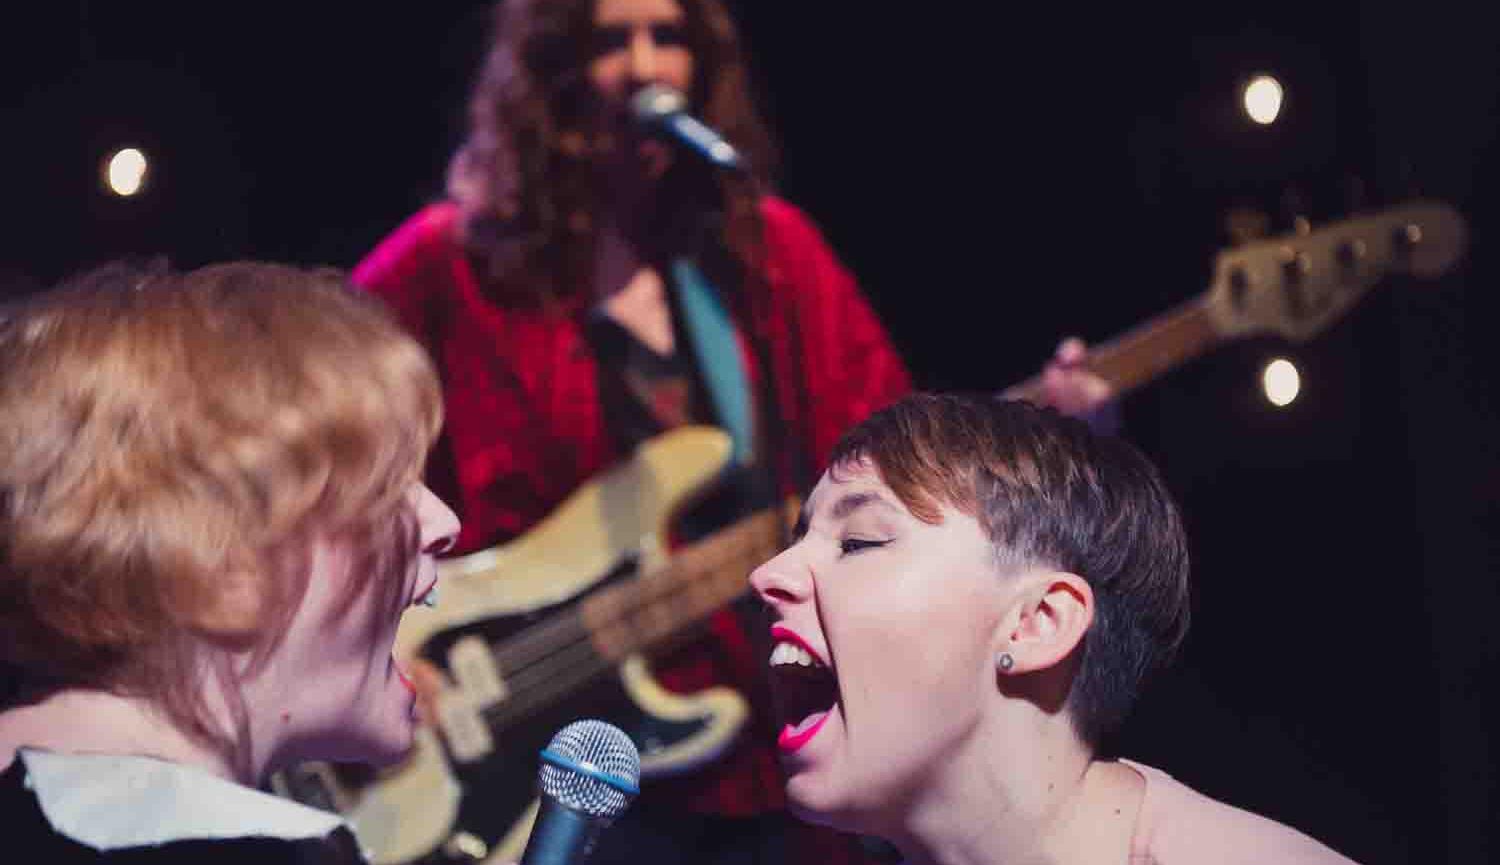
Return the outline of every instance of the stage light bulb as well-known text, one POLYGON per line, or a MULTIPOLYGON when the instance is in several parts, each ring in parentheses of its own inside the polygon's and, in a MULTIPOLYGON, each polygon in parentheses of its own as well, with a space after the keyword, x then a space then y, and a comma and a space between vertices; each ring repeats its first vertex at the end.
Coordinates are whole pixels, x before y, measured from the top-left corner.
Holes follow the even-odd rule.
POLYGON ((1297 397, 1300 391, 1300 375, 1296 366, 1289 359, 1277 358, 1268 363, 1262 374, 1262 385, 1267 400, 1273 405, 1279 408, 1291 404, 1297 397))
POLYGON ((108 161, 105 173, 105 182, 110 191, 122 197, 128 197, 136 194, 143 188, 148 166, 148 162, 144 153, 138 149, 131 147, 126 147, 113 154, 108 161))
POLYGON ((1283 101, 1283 88, 1277 79, 1269 75, 1257 75, 1245 87, 1243 93, 1243 104, 1245 112, 1255 122, 1262 125, 1268 125, 1274 122, 1280 114, 1283 101))

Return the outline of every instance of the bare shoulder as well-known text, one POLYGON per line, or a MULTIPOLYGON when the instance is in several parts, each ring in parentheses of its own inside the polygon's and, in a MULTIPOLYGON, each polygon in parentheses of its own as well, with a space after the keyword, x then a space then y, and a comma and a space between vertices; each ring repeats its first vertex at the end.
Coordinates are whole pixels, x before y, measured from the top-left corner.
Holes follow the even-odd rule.
POLYGON ((1164 865, 1212 861, 1231 865, 1272 862, 1288 865, 1351 865, 1355 863, 1310 836, 1290 826, 1212 798, 1151 767, 1129 762, 1121 764, 1137 770, 1146 788, 1131 855, 1164 865))

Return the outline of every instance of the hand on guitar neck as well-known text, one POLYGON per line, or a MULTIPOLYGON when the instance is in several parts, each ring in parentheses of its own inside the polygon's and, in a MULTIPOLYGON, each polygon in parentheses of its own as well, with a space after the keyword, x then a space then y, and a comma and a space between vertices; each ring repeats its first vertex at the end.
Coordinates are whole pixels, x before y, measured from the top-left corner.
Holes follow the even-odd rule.
POLYGON ((1088 352, 1084 341, 1076 337, 1068 337, 1061 342, 1053 356, 1046 365, 1040 379, 1040 388, 1036 395, 1036 403, 1055 408, 1062 413, 1086 419, 1099 416, 1116 396, 1115 389, 1108 381, 1087 367, 1088 352))

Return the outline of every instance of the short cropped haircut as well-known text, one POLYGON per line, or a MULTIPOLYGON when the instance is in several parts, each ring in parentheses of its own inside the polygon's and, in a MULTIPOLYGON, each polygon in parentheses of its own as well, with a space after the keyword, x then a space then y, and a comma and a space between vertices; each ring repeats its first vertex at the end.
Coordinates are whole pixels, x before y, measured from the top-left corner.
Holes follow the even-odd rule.
POLYGON ((0 314, 0 673, 33 699, 64 687, 94 688, 151 700, 188 731, 221 746, 235 747, 234 734, 214 728, 203 696, 204 644, 253 649, 259 664, 275 646, 306 591, 313 543, 321 538, 345 545, 355 556, 351 572, 375 575, 353 582, 350 603, 368 589, 394 616, 420 540, 409 495, 442 422, 439 382, 427 354, 395 325, 375 300, 352 289, 338 272, 239 261, 177 274, 164 267, 106 266, 0 314))
POLYGON ((913 515, 929 523, 939 522, 943 504, 976 518, 994 545, 1002 574, 1039 565, 1075 573, 1088 581, 1095 596, 1095 619, 1083 642, 1081 662, 1065 704, 1079 736, 1093 749, 1126 718, 1148 676, 1171 660, 1185 635, 1189 617, 1188 549, 1181 517, 1155 467, 1135 448, 1121 439, 1096 435, 1084 423, 1051 410, 985 396, 914 394, 880 411, 847 432, 830 457, 835 471, 867 460, 913 515))

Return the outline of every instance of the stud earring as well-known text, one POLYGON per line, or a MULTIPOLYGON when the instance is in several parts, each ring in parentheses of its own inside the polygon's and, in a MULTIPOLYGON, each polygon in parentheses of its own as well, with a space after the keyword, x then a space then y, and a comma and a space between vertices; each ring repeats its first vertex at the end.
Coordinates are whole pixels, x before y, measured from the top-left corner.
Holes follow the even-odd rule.
POLYGON ((1009 652, 1002 652, 997 656, 996 663, 1001 672, 1008 672, 1014 667, 1014 658, 1009 652))

